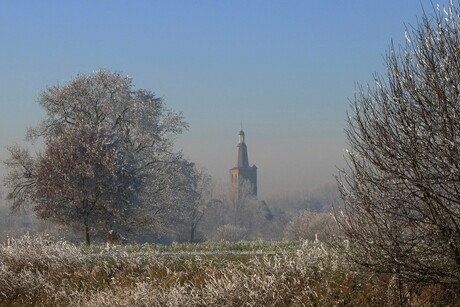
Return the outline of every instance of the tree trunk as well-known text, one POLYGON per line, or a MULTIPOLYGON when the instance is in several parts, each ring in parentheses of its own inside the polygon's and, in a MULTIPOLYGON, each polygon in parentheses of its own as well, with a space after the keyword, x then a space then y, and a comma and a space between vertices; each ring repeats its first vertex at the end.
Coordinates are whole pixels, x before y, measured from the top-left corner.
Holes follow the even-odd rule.
POLYGON ((90 245, 90 239, 89 228, 88 223, 86 220, 84 224, 85 228, 85 240, 87 245, 90 245))
POLYGON ((193 243, 195 239, 195 228, 197 227, 192 224, 191 228, 190 237, 190 243, 193 243))

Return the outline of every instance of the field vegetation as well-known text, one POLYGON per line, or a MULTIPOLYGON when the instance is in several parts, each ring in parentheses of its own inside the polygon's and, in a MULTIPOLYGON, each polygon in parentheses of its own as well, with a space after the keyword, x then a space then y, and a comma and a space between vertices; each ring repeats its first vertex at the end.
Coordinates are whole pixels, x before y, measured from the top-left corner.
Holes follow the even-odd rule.
POLYGON ((54 241, 42 236, 25 236, 5 242, 0 248, 0 304, 18 306, 26 305, 85 306, 321 306, 370 306, 399 305, 440 306, 460 304, 460 295, 453 289, 436 285, 412 286, 401 282, 396 275, 388 274, 379 275, 361 269, 346 259, 347 250, 352 248, 343 242, 333 244, 320 242, 264 242, 260 241, 231 243, 220 242, 200 244, 175 244, 164 246, 152 244, 117 246, 89 246, 76 245, 63 241, 54 241))

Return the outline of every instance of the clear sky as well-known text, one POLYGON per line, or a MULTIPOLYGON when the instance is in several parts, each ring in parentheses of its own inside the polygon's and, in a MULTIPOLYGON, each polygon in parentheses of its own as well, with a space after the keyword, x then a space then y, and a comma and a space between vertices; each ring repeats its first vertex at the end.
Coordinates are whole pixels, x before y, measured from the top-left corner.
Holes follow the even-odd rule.
POLYGON ((423 11, 432 12, 432 5, 430 0, 396 0, 374 1, 365 0, 295 1, 266 0, 178 1, 0 1, 0 160, 6 159, 6 146, 23 140, 26 128, 36 124, 44 115, 37 102, 37 95, 47 87, 58 83, 63 84, 80 73, 90 73, 96 69, 103 68, 122 72, 132 77, 137 88, 149 89, 164 98, 169 108, 182 112, 191 129, 177 139, 177 145, 188 158, 207 168, 217 182, 227 183, 229 169, 236 163, 237 134, 242 120, 249 152, 249 162, 259 167, 259 191, 262 197, 294 191, 308 191, 327 182, 333 182, 336 166, 343 165, 345 113, 353 96, 356 82, 363 84, 371 82, 373 72, 384 73, 384 55, 391 40, 402 44, 406 24, 414 24, 423 11))

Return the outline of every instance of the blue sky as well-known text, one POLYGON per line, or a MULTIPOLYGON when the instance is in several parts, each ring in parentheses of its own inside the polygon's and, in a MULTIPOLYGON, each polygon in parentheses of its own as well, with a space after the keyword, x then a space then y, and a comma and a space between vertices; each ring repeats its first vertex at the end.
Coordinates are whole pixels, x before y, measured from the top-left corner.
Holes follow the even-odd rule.
POLYGON ((26 128, 36 124, 44 115, 37 102, 38 94, 48 86, 65 83, 79 73, 89 73, 100 67, 122 72, 132 77, 137 88, 149 89, 164 98, 169 108, 182 112, 191 129, 177 139, 177 146, 192 160, 207 168, 217 183, 226 185, 229 171, 236 161, 236 142, 241 120, 245 129, 250 163, 259 167, 259 190, 262 197, 277 193, 309 190, 334 180, 335 168, 343 164, 345 114, 357 83, 370 83, 374 72, 384 73, 384 55, 392 38, 397 43, 403 43, 405 24, 414 24, 424 8, 428 13, 433 9, 429 0, 345 1, 341 0, 321 1, 234 1, 0 1, 0 159, 6 159, 6 146, 23 140, 26 128))

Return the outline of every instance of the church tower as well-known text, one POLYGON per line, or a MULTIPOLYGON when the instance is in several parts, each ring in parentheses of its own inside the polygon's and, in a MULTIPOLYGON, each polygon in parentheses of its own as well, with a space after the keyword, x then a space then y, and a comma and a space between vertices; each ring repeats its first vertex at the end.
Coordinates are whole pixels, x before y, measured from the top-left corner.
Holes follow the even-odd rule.
POLYGON ((249 196, 257 197, 257 168, 255 165, 249 166, 248 154, 247 147, 245 141, 245 135, 243 130, 240 130, 238 137, 238 154, 236 166, 230 169, 230 198, 233 205, 235 207, 245 193, 248 197, 249 196))

